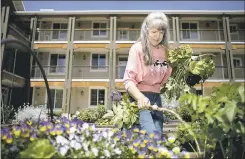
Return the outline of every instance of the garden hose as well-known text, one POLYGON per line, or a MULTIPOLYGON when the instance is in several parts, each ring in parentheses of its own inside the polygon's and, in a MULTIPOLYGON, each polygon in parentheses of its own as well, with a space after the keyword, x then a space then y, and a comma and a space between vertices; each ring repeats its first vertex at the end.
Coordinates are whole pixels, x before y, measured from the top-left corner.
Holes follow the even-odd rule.
MULTIPOLYGON (((37 57, 35 52, 27 45, 21 41, 20 40, 12 39, 6 39, 1 42, 1 45, 4 45, 12 43, 18 44, 24 47, 30 54, 34 58, 35 62, 37 62, 39 68, 41 72, 45 83, 48 99, 47 107, 50 109, 50 113, 51 121, 53 121, 53 104, 51 96, 51 94, 48 83, 44 70, 38 58, 37 57)), ((1 67, 2 69, 2 66, 1 67)))

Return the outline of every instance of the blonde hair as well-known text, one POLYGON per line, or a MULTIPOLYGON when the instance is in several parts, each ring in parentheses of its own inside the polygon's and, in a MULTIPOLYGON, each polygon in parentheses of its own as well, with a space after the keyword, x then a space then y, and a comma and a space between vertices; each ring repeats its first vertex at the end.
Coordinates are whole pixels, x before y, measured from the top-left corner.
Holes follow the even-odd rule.
POLYGON ((165 32, 162 40, 159 44, 159 45, 163 45, 165 47, 165 51, 168 47, 169 35, 169 24, 167 16, 164 13, 160 12, 155 12, 151 13, 147 16, 142 24, 141 29, 140 36, 141 37, 137 40, 141 42, 142 46, 142 50, 144 54, 144 61, 145 65, 150 65, 153 63, 151 53, 151 47, 148 38, 149 33, 149 29, 155 28, 161 30, 165 32))

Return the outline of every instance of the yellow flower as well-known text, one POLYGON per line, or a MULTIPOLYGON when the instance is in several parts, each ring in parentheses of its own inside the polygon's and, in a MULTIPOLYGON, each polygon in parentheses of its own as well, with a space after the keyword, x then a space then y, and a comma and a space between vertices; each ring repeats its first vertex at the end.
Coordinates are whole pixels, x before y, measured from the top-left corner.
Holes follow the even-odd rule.
POLYGON ((145 158, 145 156, 143 155, 138 155, 138 158, 145 158))
POLYGON ((64 126, 68 128, 70 127, 69 123, 65 123, 64 126))
POLYGON ((145 133, 146 135, 146 131, 145 130, 141 130, 140 133, 144 135, 145 133))
POLYGON ((154 147, 153 150, 155 152, 159 151, 158 150, 158 149, 154 147))
POLYGON ((21 133, 21 136, 25 138, 28 138, 30 135, 31 134, 27 131, 25 131, 21 133))
POLYGON ((39 130, 42 132, 43 132, 47 131, 47 127, 45 126, 40 126, 39 130))
POLYGON ((144 142, 145 144, 149 142, 149 140, 144 139, 144 142))
POLYGON ((30 126, 32 125, 32 121, 30 120, 29 120, 25 123, 30 126))
POLYGON ((139 143, 138 144, 137 142, 132 144, 136 147, 140 146, 139 145, 139 143))
POLYGON ((3 136, 2 134, 2 138, 4 141, 7 137, 7 135, 5 133, 3 136))
POLYGON ((21 130, 14 130, 13 132, 16 137, 19 137, 21 133, 21 130))
POLYGON ((140 129, 136 128, 132 130, 135 132, 139 132, 139 130, 140 129))
POLYGON ((145 143, 141 143, 140 145, 141 147, 145 147, 147 145, 145 143))
POLYGON ((148 135, 150 136, 148 137, 153 138, 154 136, 154 134, 152 133, 148 135))
POLYGON ((11 137, 7 138, 6 141, 5 139, 6 143, 11 144, 13 142, 13 138, 11 137))

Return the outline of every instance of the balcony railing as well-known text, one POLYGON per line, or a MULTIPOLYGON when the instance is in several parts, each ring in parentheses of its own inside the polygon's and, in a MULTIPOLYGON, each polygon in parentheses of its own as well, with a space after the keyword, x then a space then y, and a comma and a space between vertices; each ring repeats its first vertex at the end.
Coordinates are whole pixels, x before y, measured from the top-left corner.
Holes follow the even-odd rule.
MULTIPOLYGON (((195 29, 197 30, 191 29, 182 29, 179 31, 180 41, 203 42, 223 42, 225 41, 224 36, 224 32, 222 29, 218 30, 202 29, 195 29)), ((109 41, 110 39, 110 29, 106 28, 108 29, 75 29, 74 36, 74 41, 109 41)), ((67 40, 68 34, 67 36, 68 30, 66 29, 38 29, 37 32, 36 41, 67 41, 67 40)), ((119 41, 135 41, 139 38, 140 34, 140 29, 117 29, 116 34, 116 40, 119 41)), ((231 33, 231 41, 234 42, 244 42, 245 40, 245 32, 244 28, 239 30, 235 30, 237 31, 231 33)), ((171 29, 169 30, 170 34, 170 41, 173 41, 173 30, 171 29)))
POLYGON ((116 77, 114 78, 119 79, 123 79, 124 74, 126 66, 116 66, 116 77))
POLYGON ((236 67, 234 68, 235 74, 235 79, 238 80, 244 80, 245 78, 245 72, 244 74, 245 70, 245 66, 238 66, 240 67, 236 67))
MULTIPOLYGON (((47 77, 48 78, 50 79, 65 78, 65 66, 43 66, 44 71, 47 77)), ((33 66, 32 69, 32 78, 35 79, 43 79, 42 73, 41 72, 38 66, 33 66)))
POLYGON ((66 29, 38 29, 37 32, 36 41, 65 41, 69 40, 67 39, 68 35, 66 34, 68 34, 68 30, 66 29))
MULTIPOLYGON (((140 29, 117 29, 117 41, 137 41, 140 36, 140 29)), ((170 34, 170 41, 173 41, 173 30, 171 29, 169 30, 170 34)))
POLYGON ((106 29, 75 29, 74 34, 74 41, 101 41, 105 40, 106 41, 110 40, 110 29, 106 28, 108 29, 104 28, 106 29))
POLYGON ((108 65, 102 66, 95 66, 75 65, 77 66, 73 66, 72 71, 72 78, 77 79, 109 79, 109 67, 108 65))
POLYGON ((231 42, 245 42, 245 29, 238 29, 240 30, 236 30, 236 31, 231 33, 230 36, 231 34, 231 42))
MULTIPOLYGON (((108 65, 102 66, 85 66, 77 65, 72 67, 72 78, 75 79, 109 79, 109 67, 108 65)), ((64 79, 65 77, 66 72, 65 70, 65 66, 43 66, 45 73, 49 79, 60 79, 58 78, 64 79)), ((227 66, 216 66, 214 74, 206 80, 227 80, 229 79, 227 66)), ((245 70, 245 66, 240 66, 242 67, 236 67, 235 70, 235 74, 236 80, 244 80, 245 74, 244 75, 245 70)), ((124 74, 126 66, 116 66, 116 74, 115 78, 118 79, 123 79, 124 74)), ((43 79, 40 69, 36 66, 34 66, 32 70, 32 78, 35 79, 43 79)))
POLYGON ((138 40, 138 39, 140 35, 140 29, 117 29, 117 39, 115 40, 120 41, 134 41, 138 40))
POLYGON ((224 34, 223 30, 218 30, 196 29, 197 30, 191 29, 181 29, 180 32, 180 41, 189 41, 210 42, 224 42, 224 34))

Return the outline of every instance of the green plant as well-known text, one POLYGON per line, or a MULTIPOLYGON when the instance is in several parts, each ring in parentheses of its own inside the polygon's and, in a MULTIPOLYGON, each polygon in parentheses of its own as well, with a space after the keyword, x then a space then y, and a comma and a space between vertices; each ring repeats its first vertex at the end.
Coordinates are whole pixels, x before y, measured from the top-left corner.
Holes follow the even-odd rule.
POLYGON ((88 124, 76 118, 70 120, 65 117, 60 117, 51 122, 50 120, 40 121, 40 128, 33 127, 33 125, 27 122, 23 122, 16 126, 12 126, 1 130, 1 158, 9 158, 13 159, 18 158, 175 158, 179 157, 184 158, 189 158, 190 156, 187 152, 181 151, 181 149, 173 136, 168 137, 167 140, 163 140, 162 136, 158 133, 154 133, 147 135, 145 130, 140 130, 136 128, 130 130, 124 129, 125 130, 113 129, 96 129, 94 124, 88 124))
POLYGON ((223 84, 222 86, 213 88, 211 95, 205 97, 199 96, 192 94, 186 94, 180 97, 179 103, 180 103, 179 111, 188 112, 191 118, 191 125, 189 128, 180 126, 177 138, 183 139, 182 142, 192 139, 188 134, 184 133, 190 129, 194 132, 195 139, 196 137, 203 147, 204 152, 208 151, 211 155, 215 156, 215 153, 221 152, 223 158, 244 158, 245 148, 244 144, 245 142, 244 135, 245 137, 244 114, 245 109, 244 106, 244 87, 237 83, 230 84, 223 84), (237 153, 238 149, 241 153, 237 153))
POLYGON ((28 145, 27 149, 23 150, 25 151, 20 152, 21 159, 22 158, 51 158, 56 152, 56 151, 53 145, 51 145, 49 140, 47 139, 39 139, 41 140, 37 140, 33 142, 28 145))
POLYGON ((113 123, 113 125, 117 125, 119 128, 123 128, 130 129, 133 125, 138 123, 138 113, 139 109, 138 108, 133 101, 133 103, 132 104, 129 100, 127 95, 125 93, 122 98, 122 101, 116 105, 114 104, 113 103, 112 110, 107 110, 107 112, 102 118, 106 119, 110 119, 112 121, 109 123, 113 123))
POLYGON ((165 86, 161 89, 161 93, 165 96, 166 99, 169 99, 165 102, 168 102, 174 99, 178 99, 181 95, 187 92, 187 93, 191 93, 195 92, 194 85, 199 82, 202 77, 202 82, 203 82, 214 73, 215 68, 215 64, 210 54, 199 55, 196 59, 192 59, 193 50, 192 49, 189 45, 183 45, 171 50, 169 50, 168 57, 171 66, 173 70, 171 75, 168 81, 165 86), (191 81, 191 85, 187 81, 191 75, 195 75, 196 79, 191 81), (196 78, 200 76, 200 79, 196 78))
POLYGON ((105 107, 103 105, 99 105, 95 108, 88 108, 80 110, 77 116, 80 119, 86 122, 94 123, 98 120, 102 118, 102 117, 106 112, 105 107))
POLYGON ((212 76, 215 70, 215 64, 213 60, 212 61, 212 56, 210 55, 201 55, 203 56, 201 60, 195 61, 191 61, 189 65, 189 69, 192 74, 196 75, 200 75, 203 80, 206 80, 207 78, 212 76))

